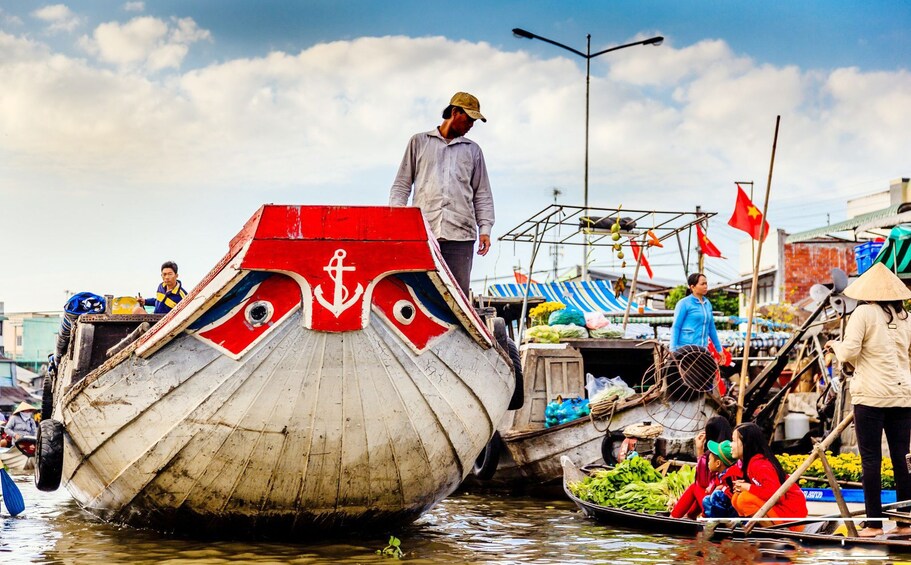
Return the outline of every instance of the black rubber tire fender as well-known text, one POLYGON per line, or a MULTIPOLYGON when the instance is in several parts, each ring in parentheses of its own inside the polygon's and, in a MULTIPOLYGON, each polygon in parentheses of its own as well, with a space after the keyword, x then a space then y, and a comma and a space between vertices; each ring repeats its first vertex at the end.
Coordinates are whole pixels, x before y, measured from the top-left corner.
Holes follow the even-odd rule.
POLYGON ((57 490, 61 484, 63 461, 63 442, 64 426, 60 421, 50 419, 40 421, 38 431, 34 479, 36 487, 42 491, 49 492, 57 490))
POLYGON ((41 416, 42 420, 48 420, 52 418, 53 410, 53 385, 51 375, 45 375, 43 386, 42 407, 42 411, 41 416))
POLYGON ((515 383, 515 387, 514 392, 508 407, 509 410, 516 410, 521 409, 524 405, 524 379, 521 361, 521 357, 517 344, 511 339, 507 337, 507 351, 513 364, 515 383))
POLYGON ((479 480, 485 481, 491 479, 494 475, 498 466, 501 452, 503 448, 503 443, 498 431, 495 431, 491 439, 478 456, 472 468, 472 474, 479 480))

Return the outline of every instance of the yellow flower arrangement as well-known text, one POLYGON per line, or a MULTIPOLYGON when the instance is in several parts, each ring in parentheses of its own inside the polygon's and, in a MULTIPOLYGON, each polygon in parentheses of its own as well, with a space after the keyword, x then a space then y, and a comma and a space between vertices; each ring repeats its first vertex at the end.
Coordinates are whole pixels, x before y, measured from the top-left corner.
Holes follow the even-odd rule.
POLYGON ((550 314, 555 311, 565 309, 566 307, 562 302, 548 301, 540 304, 529 311, 529 315, 532 319, 532 325, 547 325, 550 314))
MULTIPOLYGON (((826 456, 837 480, 860 482, 862 475, 861 460, 859 454, 845 453, 835 456, 828 450, 826 456)), ((808 455, 795 455, 784 454, 776 456, 786 473, 793 473, 806 459, 808 455)), ((890 458, 884 458, 882 462, 881 480, 883 489, 892 489, 895 485, 893 468, 890 458)), ((825 478, 826 476, 821 461, 817 460, 805 472, 806 476, 825 478)), ((801 486, 814 486, 808 481, 800 480, 801 486)))

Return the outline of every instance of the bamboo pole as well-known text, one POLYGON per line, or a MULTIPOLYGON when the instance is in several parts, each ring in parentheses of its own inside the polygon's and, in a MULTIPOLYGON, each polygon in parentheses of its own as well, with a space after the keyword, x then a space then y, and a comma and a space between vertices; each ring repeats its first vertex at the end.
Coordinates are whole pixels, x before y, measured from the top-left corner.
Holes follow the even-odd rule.
POLYGON ((744 347, 744 359, 741 370, 736 419, 737 424, 742 423, 744 397, 747 380, 747 374, 749 366, 749 356, 751 340, 752 325, 756 301, 756 295, 758 284, 758 278, 762 247, 762 243, 765 236, 765 227, 767 220, 768 203, 774 165, 780 121, 780 114, 776 119, 768 179, 760 226, 759 242, 754 264, 749 307, 747 311, 747 323, 744 347))
MULTIPOLYGON (((819 449, 824 452, 854 419, 853 412, 845 417, 831 433, 818 444, 816 448, 798 468, 790 476, 758 511, 754 514, 753 518, 761 518, 766 516, 768 512, 790 488, 793 485, 799 481, 801 477, 813 463, 819 454, 819 449)), ((745 533, 749 534, 757 522, 753 522, 744 528, 745 533)))
MULTIPOLYGON (((824 469, 827 478, 836 500, 836 503, 843 517, 850 517, 850 512, 844 499, 839 485, 823 449, 818 445, 813 449, 816 451, 824 469)), ((849 521, 844 521, 846 527, 851 537, 857 537, 857 531, 853 522, 849 521)))

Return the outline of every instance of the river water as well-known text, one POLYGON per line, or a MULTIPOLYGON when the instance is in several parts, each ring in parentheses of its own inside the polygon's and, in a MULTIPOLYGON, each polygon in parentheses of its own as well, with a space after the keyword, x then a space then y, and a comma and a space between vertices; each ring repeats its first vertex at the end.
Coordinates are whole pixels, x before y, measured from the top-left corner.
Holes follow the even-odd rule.
POLYGON ((883 552, 869 551, 786 549, 785 555, 764 554, 747 544, 709 544, 600 526, 579 513, 569 500, 459 493, 442 502, 412 526, 395 531, 301 544, 240 541, 201 541, 104 523, 80 509, 64 489, 49 494, 35 490, 30 476, 16 476, 15 480, 26 502, 25 513, 11 518, 4 508, 0 516, 0 564, 59 563, 71 564, 156 563, 176 564, 267 563, 315 564, 320 563, 491 563, 578 564, 735 563, 754 563, 779 557, 777 562, 846 564, 893 562, 883 552), (400 538, 404 557, 401 561, 375 553, 386 546, 390 533, 400 538))

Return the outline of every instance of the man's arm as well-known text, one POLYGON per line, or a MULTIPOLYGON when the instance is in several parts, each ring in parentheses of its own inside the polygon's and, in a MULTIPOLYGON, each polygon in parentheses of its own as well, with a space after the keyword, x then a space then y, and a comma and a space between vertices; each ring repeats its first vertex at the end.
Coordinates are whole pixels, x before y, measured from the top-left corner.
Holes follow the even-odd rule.
POLYGON ((389 202, 389 206, 407 206, 409 198, 411 194, 416 169, 415 148, 416 140, 413 136, 407 146, 401 163, 391 188, 389 202))
POLYGON ((486 255, 491 246, 490 234, 495 221, 494 203, 485 161, 482 151, 478 147, 478 156, 476 160, 471 182, 474 193, 473 199, 475 215, 478 226, 479 238, 478 255, 486 255))

